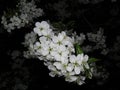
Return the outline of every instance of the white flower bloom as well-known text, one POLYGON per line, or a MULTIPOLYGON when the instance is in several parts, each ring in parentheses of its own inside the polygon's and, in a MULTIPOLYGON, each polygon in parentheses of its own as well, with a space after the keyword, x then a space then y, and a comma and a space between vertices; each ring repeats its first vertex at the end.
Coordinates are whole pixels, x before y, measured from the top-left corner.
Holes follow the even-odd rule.
POLYGON ((104 33, 104 29, 100 27, 98 31, 95 33, 87 33, 87 37, 90 42, 94 43, 94 46, 92 45, 89 47, 93 48, 88 50, 86 46, 85 48, 84 46, 84 50, 86 48, 87 52, 88 52, 100 49, 101 51, 102 52, 105 48, 106 50, 106 43, 105 45, 106 39, 107 38, 103 35, 104 33))
POLYGON ((30 45, 31 44, 35 43, 36 41, 36 37, 37 37, 35 33, 33 32, 26 34, 25 37, 25 42, 23 43, 26 47, 30 45))
POLYGON ((74 71, 70 72, 68 72, 68 75, 73 76, 75 76, 76 75, 74 71))
POLYGON ((54 51, 50 53, 52 54, 50 55, 54 56, 54 57, 56 61, 60 61, 65 62, 63 61, 67 60, 68 56, 68 52, 66 51, 61 52, 63 51, 59 52, 60 51, 54 51))
POLYGON ((43 36, 42 35, 39 39, 39 42, 44 44, 44 43, 48 42, 47 39, 47 37, 43 36))
POLYGON ((79 85, 83 85, 81 84, 86 83, 84 81, 80 80, 76 83, 79 85))
POLYGON ((66 68, 68 70, 66 71, 72 72, 74 68, 74 65, 70 63, 69 63, 66 68))
POLYGON ((56 73, 55 72, 51 72, 50 71, 49 76, 54 77, 55 77, 56 73))
POLYGON ((40 24, 40 22, 36 22, 35 25, 37 27, 34 28, 34 32, 38 34, 40 37, 41 35, 48 36, 52 31, 52 29, 50 29, 50 26, 46 21, 42 21, 40 24))
POLYGON ((84 34, 82 33, 79 34, 81 35, 77 35, 77 33, 75 32, 71 35, 73 35, 74 41, 74 42, 79 44, 80 46, 84 41, 86 39, 84 34))
POLYGON ((14 16, 9 20, 13 23, 14 23, 15 26, 18 26, 21 22, 21 21, 18 17, 14 16))
POLYGON ((86 78, 85 76, 80 76, 78 80, 77 79, 77 84, 79 85, 83 85, 81 84, 86 83, 84 82, 86 78))
POLYGON ((58 33, 58 36, 51 28, 50 30, 50 25, 45 21, 41 21, 43 22, 36 22, 35 26, 34 31, 35 32, 39 39, 35 39, 37 40, 33 43, 32 41, 29 47, 29 51, 31 49, 30 53, 31 52, 35 53, 32 55, 36 55, 39 59, 44 61, 44 65, 47 66, 50 71, 49 75, 52 77, 59 76, 64 76, 66 81, 71 82, 75 82, 79 84, 80 85, 84 83, 85 77, 81 75, 81 71, 82 72, 84 76, 85 72, 85 68, 88 69, 90 68, 87 62, 89 57, 87 55, 81 54, 75 55, 75 50, 74 46, 75 42, 74 37, 70 38, 72 37, 67 36, 65 32, 58 33))
POLYGON ((74 71, 76 74, 80 74, 82 70, 83 71, 84 70, 82 65, 84 65, 88 70, 89 68, 89 66, 87 62, 88 58, 88 56, 87 55, 83 56, 83 54, 78 54, 77 56, 73 55, 70 56, 70 62, 73 63, 74 67, 74 71))
POLYGON ((78 66, 75 66, 74 70, 76 74, 80 74, 81 70, 82 69, 78 66))
POLYGON ((5 30, 6 28, 8 32, 12 32, 10 31, 15 29, 15 28, 13 23, 8 23, 10 24, 6 25, 5 30))
POLYGON ((59 36, 55 36, 52 38, 53 42, 59 45, 67 45, 68 43, 67 38, 66 40, 67 37, 65 32, 62 32, 57 35, 59 36))
POLYGON ((5 16, 2 16, 1 21, 2 24, 7 25, 6 18, 5 16))
POLYGON ((78 54, 77 56, 73 55, 70 56, 70 62, 76 64, 81 65, 82 64, 83 54, 78 54))
POLYGON ((56 70, 55 66, 51 65, 49 65, 48 68, 49 70, 56 71, 56 70))
POLYGON ((36 50, 41 49, 41 45, 40 42, 36 42, 34 46, 35 51, 36 50))
POLYGON ((43 15, 43 10, 39 8, 36 8, 36 6, 34 0, 30 1, 32 2, 28 2, 25 0, 20 0, 20 1, 16 6, 16 8, 19 10, 14 13, 16 14, 11 17, 6 17, 10 15, 6 15, 8 14, 6 13, 3 14, 1 23, 3 24, 5 29, 7 29, 8 32, 12 32, 10 31, 13 30, 17 28, 17 29, 21 29, 20 28, 25 26, 26 25, 30 25, 31 23, 32 21, 33 23, 33 19, 39 17, 43 15))
POLYGON ((89 55, 85 55, 82 61, 82 64, 86 67, 84 68, 89 69, 89 66, 87 62, 89 57, 87 56, 89 55))
POLYGON ((66 81, 73 82, 77 80, 79 78, 76 76, 69 76, 65 78, 66 81))
POLYGON ((60 62, 56 62, 52 65, 57 66, 55 67, 59 70, 62 70, 63 68, 62 64, 60 62))
MULTIPOLYGON (((42 55, 47 57, 48 58, 52 57, 50 58, 54 57, 51 55, 52 50, 53 51, 54 46, 55 45, 50 42, 51 41, 46 41, 46 42, 43 40, 41 42, 41 53, 42 55)), ((42 38, 44 39, 46 38, 42 38)))
POLYGON ((63 64, 60 62, 56 62, 52 65, 56 66, 57 69, 61 71, 64 76, 67 72, 66 68, 67 64, 63 64))

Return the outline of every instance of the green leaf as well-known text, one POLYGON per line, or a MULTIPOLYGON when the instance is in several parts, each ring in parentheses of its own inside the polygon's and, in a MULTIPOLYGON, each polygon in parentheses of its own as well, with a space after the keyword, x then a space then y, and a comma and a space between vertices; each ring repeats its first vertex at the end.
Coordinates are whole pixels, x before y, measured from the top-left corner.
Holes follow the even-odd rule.
POLYGON ((92 75, 91 71, 87 71, 86 73, 86 77, 90 79, 92 79, 92 75))
POLYGON ((99 60, 95 58, 94 58, 90 58, 88 61, 89 64, 95 62, 99 60))
POLYGON ((76 52, 77 55, 83 53, 83 52, 79 44, 75 44, 75 48, 76 52))
POLYGON ((85 74, 87 78, 91 79, 92 77, 92 73, 90 69, 85 68, 85 66, 83 66, 85 70, 85 74))

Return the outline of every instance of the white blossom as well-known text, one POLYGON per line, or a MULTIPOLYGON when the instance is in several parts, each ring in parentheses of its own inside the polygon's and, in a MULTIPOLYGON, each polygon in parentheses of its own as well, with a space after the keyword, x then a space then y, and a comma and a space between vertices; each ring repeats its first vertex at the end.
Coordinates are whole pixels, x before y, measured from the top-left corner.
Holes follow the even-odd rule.
POLYGON ((51 30, 49 25, 46 21, 42 21, 40 24, 40 22, 36 22, 35 26, 37 27, 34 28, 34 32, 38 34, 39 36, 43 35, 47 36, 52 32, 52 28, 51 30))
POLYGON ((20 1, 16 6, 17 9, 18 7, 18 11, 16 11, 14 15, 10 17, 7 17, 7 12, 4 13, 2 17, 2 21, 1 22, 6 30, 9 32, 10 32, 15 29, 20 29, 21 27, 25 27, 25 25, 30 25, 31 22, 33 22, 33 19, 39 17, 43 15, 43 10, 41 8, 37 8, 34 1, 33 0, 30 2, 25 1, 27 0, 20 0, 20 1))
POLYGON ((89 58, 88 55, 81 54, 75 55, 75 50, 74 46, 75 42, 75 38, 73 36, 71 37, 67 35, 65 31, 63 31, 57 34, 52 30, 50 25, 45 21, 41 21, 43 22, 36 22, 35 24, 34 33, 37 34, 38 38, 35 42, 30 44, 29 46, 29 50, 31 50, 34 54, 32 55, 36 55, 37 58, 44 61, 44 65, 47 66, 50 71, 49 75, 52 77, 58 76, 62 76, 66 78, 64 79, 69 82, 75 82, 79 84, 79 85, 83 84, 86 76, 81 76, 81 73, 85 74, 85 69, 89 70, 90 67, 87 62, 89 58), (49 37, 46 36, 50 35, 49 36, 49 37))

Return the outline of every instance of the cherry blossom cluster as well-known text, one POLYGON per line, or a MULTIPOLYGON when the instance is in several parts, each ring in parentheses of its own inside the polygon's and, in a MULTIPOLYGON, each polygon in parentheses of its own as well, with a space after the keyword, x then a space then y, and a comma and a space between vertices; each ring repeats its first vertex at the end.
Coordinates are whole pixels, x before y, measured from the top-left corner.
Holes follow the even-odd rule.
POLYGON ((99 50, 102 55, 107 55, 109 51, 108 47, 107 49, 106 40, 106 36, 104 34, 104 29, 100 27, 99 27, 98 31, 94 32, 89 32, 85 34, 81 33, 79 34, 81 35, 77 35, 77 33, 75 32, 71 34, 74 36, 75 40, 75 42, 79 44, 80 45, 82 45, 81 47, 84 52, 87 53, 92 52, 96 50, 99 50), (86 44, 84 42, 90 42, 86 44), (82 43, 83 44, 85 45, 83 47, 82 43))
POLYGON ((100 27, 98 31, 95 33, 87 33, 88 40, 93 43, 95 43, 95 45, 93 46, 89 46, 91 47, 91 51, 96 50, 101 50, 101 54, 106 55, 107 55, 108 51, 108 49, 106 43, 106 36, 104 36, 104 29, 100 27))
MULTIPOLYGON (((35 25, 34 32, 37 36, 36 41, 33 42, 28 42, 27 45, 29 44, 29 52, 41 60, 45 62, 44 63, 48 68, 50 71, 49 75, 52 77, 58 76, 62 76, 66 79, 64 80, 70 82, 75 82, 80 85, 83 85, 81 84, 85 83, 86 78, 90 78, 92 77, 92 73, 91 68, 88 62, 89 58, 89 56, 84 54, 82 51, 81 53, 79 49, 80 48, 76 49, 76 46, 79 47, 78 44, 76 44, 74 36, 68 36, 65 31, 63 31, 59 33, 55 33, 51 26, 48 22, 44 21, 40 22, 36 22, 35 25)), ((31 34, 33 35, 33 31, 31 34)), ((29 36, 28 34, 27 36, 29 36)))
POLYGON ((16 7, 18 9, 17 12, 16 11, 14 15, 7 15, 8 12, 4 12, 4 14, 1 19, 2 19, 1 23, 2 23, 5 29, 7 29, 7 32, 10 32, 15 29, 20 29, 22 27, 26 27, 24 26, 30 24, 33 20, 35 18, 39 17, 43 15, 43 10, 41 8, 37 8, 37 6, 36 6, 34 1, 32 0, 31 2, 27 2, 27 0, 20 0, 20 1, 16 7))

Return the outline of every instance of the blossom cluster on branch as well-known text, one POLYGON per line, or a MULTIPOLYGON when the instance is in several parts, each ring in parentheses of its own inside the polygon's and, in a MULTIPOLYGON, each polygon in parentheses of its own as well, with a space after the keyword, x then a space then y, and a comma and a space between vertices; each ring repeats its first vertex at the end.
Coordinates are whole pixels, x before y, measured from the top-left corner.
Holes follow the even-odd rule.
POLYGON ((7 31, 8 32, 10 32, 15 29, 20 29, 21 27, 25 27, 26 25, 31 23, 33 20, 34 19, 43 15, 43 10, 41 8, 37 8, 37 6, 35 4, 34 0, 33 0, 30 2, 29 2, 25 0, 20 0, 20 1, 16 6, 17 10, 13 13, 16 13, 10 17, 11 16, 6 14, 9 12, 4 12, 4 13, 1 19, 2 19, 1 23, 2 23, 4 27, 7 31))
MULTIPOLYGON (((45 65, 47 66, 50 71, 49 75, 53 77, 57 76, 61 76, 65 77, 65 80, 69 82, 76 82, 80 85, 83 84, 86 78, 92 78, 92 67, 90 67, 90 63, 92 60, 88 55, 84 54, 79 45, 76 41, 74 37, 75 36, 68 36, 65 31, 63 31, 59 33, 55 33, 54 31, 48 22, 44 21, 40 22, 36 22, 35 25, 34 32, 27 34, 27 38, 31 34, 35 33, 37 37, 33 39, 37 39, 35 40, 37 41, 33 40, 33 42, 29 42, 29 40, 27 40, 28 38, 24 41, 28 41, 28 43, 26 43, 24 42, 25 45, 29 46, 29 51, 30 55, 31 55, 35 56, 41 60, 43 60, 45 65)), ((27 57, 27 54, 26 55, 27 57)))
MULTIPOLYGON (((78 7, 74 7, 80 2, 78 6, 84 4, 96 4, 100 2, 105 1, 104 0, 76 0, 75 5, 72 6, 71 2, 75 1, 65 0, 58 0, 58 2, 53 3, 49 4, 44 7, 46 12, 45 11, 44 13, 42 9, 37 7, 34 0, 32 0, 29 2, 26 0, 20 0, 20 1, 16 6, 15 12, 14 9, 11 15, 6 12, 4 12, 4 14, 1 19, 2 19, 1 23, 2 23, 4 28, 8 32, 12 32, 12 30, 19 29, 28 25, 27 29, 31 30, 33 26, 30 24, 35 22, 34 19, 38 19, 45 13, 46 15, 46 16, 41 19, 43 19, 47 17, 48 20, 53 23, 50 23, 46 21, 37 22, 35 23, 35 27, 33 29, 30 33, 23 33, 27 35, 25 35, 25 40, 22 44, 25 48, 22 50, 26 59, 35 58, 36 58, 43 62, 45 66, 50 70, 49 75, 52 77, 58 76, 59 77, 64 77, 65 81, 70 82, 74 82, 78 84, 78 85, 82 85, 85 81, 87 79, 91 79, 92 77, 96 77, 97 79, 101 79, 101 82, 106 80, 107 79, 109 75, 107 72, 107 70, 102 67, 102 65, 100 69, 96 64, 97 58, 97 54, 96 56, 92 55, 98 50, 100 54, 106 55, 110 50, 112 53, 111 58, 113 58, 113 53, 117 51, 118 53, 115 54, 114 58, 119 55, 119 42, 118 42, 120 38, 118 38, 117 42, 112 49, 108 50, 107 48, 106 41, 106 36, 104 36, 104 32, 103 28, 99 27, 99 29, 95 32, 88 32, 85 34, 81 32, 80 34, 73 30, 79 29, 77 28, 80 27, 75 24, 80 24, 83 22, 76 22, 76 16, 80 17, 80 13, 84 11, 86 9, 83 9, 83 11, 78 10, 74 12, 77 14, 73 14, 73 11, 78 7), (52 18, 49 18, 51 14, 49 10, 51 10, 56 11, 54 15, 52 13, 52 18), (74 15, 73 20, 68 20, 71 19, 72 15, 74 15), (73 10, 69 10, 69 7, 73 8, 74 6, 73 10), (57 20, 56 19, 55 21, 56 17, 58 17, 57 20), (48 8, 49 14, 47 11, 48 8), (68 3, 68 1, 70 1, 70 3, 68 3), (59 19, 59 22, 55 22, 58 21, 59 19)), ((13 53, 12 58, 16 61, 13 65, 12 69, 19 67, 19 65, 15 63, 18 62, 22 63, 22 59, 16 59, 16 57, 13 53)), ((115 2, 118 0, 112 0, 111 1, 115 2)), ((22 55, 18 55, 18 56, 22 56, 23 54, 22 55)), ((81 21, 83 20, 79 18, 81 21)), ((17 51, 15 54, 17 55, 17 51)), ((23 62, 25 61, 24 59, 23 62)))

